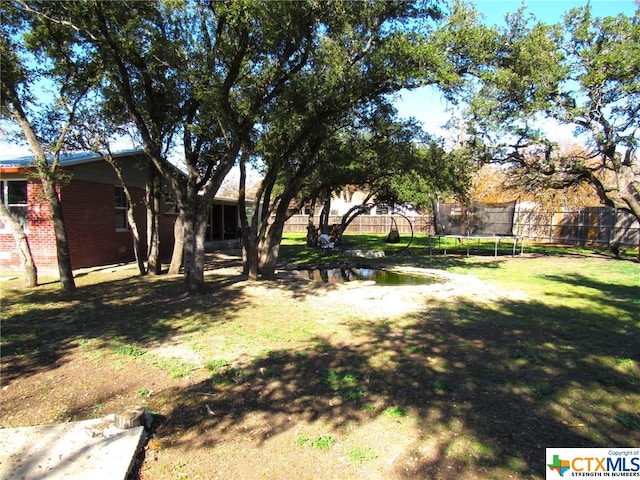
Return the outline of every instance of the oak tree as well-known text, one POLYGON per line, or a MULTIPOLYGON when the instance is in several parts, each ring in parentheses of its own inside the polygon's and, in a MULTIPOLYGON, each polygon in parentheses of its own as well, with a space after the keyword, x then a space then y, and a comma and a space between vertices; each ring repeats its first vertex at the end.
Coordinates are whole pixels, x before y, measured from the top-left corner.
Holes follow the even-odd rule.
POLYGON ((589 5, 566 12, 562 25, 547 25, 529 18, 523 9, 508 17, 507 27, 499 31, 500 47, 495 50, 492 58, 470 83, 470 141, 482 158, 507 164, 522 186, 564 188, 586 182, 595 188, 603 204, 630 212, 640 221, 640 160, 637 155, 640 137, 640 8, 631 18, 621 14, 615 17, 593 18, 589 5), (585 145, 582 149, 564 150, 548 138, 545 121, 552 125, 573 127, 575 136, 585 145))

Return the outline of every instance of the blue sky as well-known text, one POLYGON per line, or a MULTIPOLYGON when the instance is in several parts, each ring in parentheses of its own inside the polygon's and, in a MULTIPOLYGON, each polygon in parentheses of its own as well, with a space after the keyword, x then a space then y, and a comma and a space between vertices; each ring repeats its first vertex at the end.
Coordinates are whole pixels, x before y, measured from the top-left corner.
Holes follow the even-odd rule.
MULTIPOLYGON (((570 9, 583 6, 589 3, 595 16, 609 16, 624 13, 631 17, 635 11, 634 0, 530 0, 525 2, 526 7, 528 12, 532 13, 540 20, 546 23, 557 23, 562 19, 562 15, 570 9)), ((502 22, 506 13, 516 11, 523 3, 518 0, 475 0, 476 8, 485 15, 488 24, 497 24, 502 22)))
MULTIPOLYGON (((438 136, 447 136, 442 127, 450 118, 452 105, 447 105, 435 87, 425 87, 410 92, 404 91, 395 103, 401 117, 407 118, 412 117, 422 122, 424 130, 438 136)), ((592 14, 597 17, 614 16, 621 13, 632 17, 636 10, 634 0, 530 0, 525 2, 526 10, 544 23, 552 24, 561 22, 564 13, 573 8, 580 7, 589 3, 592 8, 592 14)), ((499 25, 503 23, 505 14, 514 12, 523 5, 521 0, 474 0, 476 7, 485 17, 485 22, 489 25, 499 25)), ((571 128, 555 129, 558 136, 553 140, 560 140, 571 135, 571 128)))

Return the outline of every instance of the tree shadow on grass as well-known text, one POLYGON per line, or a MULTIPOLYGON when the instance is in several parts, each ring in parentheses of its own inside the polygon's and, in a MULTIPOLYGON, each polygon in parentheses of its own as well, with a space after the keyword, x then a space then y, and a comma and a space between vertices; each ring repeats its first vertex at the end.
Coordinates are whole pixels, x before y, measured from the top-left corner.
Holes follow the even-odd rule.
POLYGON ((185 296, 181 278, 135 276, 81 287, 72 294, 64 294, 51 288, 40 288, 14 296, 6 295, 2 323, 2 367, 3 383, 42 371, 54 369, 66 362, 67 353, 84 342, 92 342, 93 348, 100 348, 114 341, 123 344, 134 345, 160 341, 178 333, 198 327, 198 323, 207 324, 217 321, 223 311, 227 318, 242 302, 240 290, 226 288, 238 282, 238 277, 216 277, 208 279, 209 294, 196 297, 185 296))
POLYGON ((555 282, 565 288, 568 286, 577 287, 591 290, 586 293, 590 298, 594 298, 600 303, 622 309, 635 316, 636 321, 640 320, 640 289, 640 285, 628 285, 612 284, 598 281, 584 275, 578 274, 570 275, 545 275, 545 279, 555 282))
MULTIPOLYGON (((491 303, 436 300, 414 315, 383 320, 342 320, 353 336, 337 340, 328 334, 309 338, 304 347, 274 350, 212 370, 208 380, 157 394, 171 406, 157 436, 190 449, 215 446, 220 438, 236 436, 240 428, 249 428, 254 442, 260 446, 279 433, 286 432, 303 422, 319 422, 341 435, 348 424, 366 429, 372 420, 392 412, 415 421, 415 439, 393 463, 389 478, 474 478, 544 475, 544 447, 626 446, 640 444, 640 373, 637 360, 640 335, 633 289, 608 285, 578 276, 558 279, 558 298, 584 295, 584 291, 563 289, 561 285, 589 286, 595 292, 607 292, 602 301, 607 312, 592 309, 597 303, 518 301, 504 300, 491 303)), ((243 307, 243 288, 237 288, 238 277, 208 276, 211 294, 193 298, 182 295, 181 279, 135 277, 82 288, 68 297, 43 288, 23 297, 25 304, 3 318, 3 379, 10 382, 16 377, 56 368, 83 339, 107 343, 115 337, 126 343, 146 345, 227 317, 243 307)), ((295 300, 314 287, 286 282, 268 282, 267 287, 286 289, 295 300)))
MULTIPOLYGON (((342 250, 337 249, 329 252, 324 252, 301 245, 288 245, 281 247, 281 260, 280 265, 282 269, 289 270, 300 268, 329 268, 346 265, 354 267, 373 268, 383 268, 391 266, 398 267, 413 267, 448 270, 454 268, 461 270, 475 267, 470 264, 466 255, 430 255, 427 249, 417 248, 402 252, 389 252, 384 257, 374 258, 367 258, 351 256, 345 256, 342 250)), ((483 259, 483 268, 499 268, 501 264, 507 257, 492 257, 483 259)))
POLYGON ((337 432, 347 424, 364 428, 374 418, 396 408, 417 421, 418 438, 393 464, 393 478, 480 478, 510 474, 543 477, 545 447, 596 447, 637 445, 640 441, 640 430, 624 418, 636 418, 640 397, 640 370, 637 364, 618 365, 615 359, 626 354, 629 344, 640 345, 640 327, 585 308, 553 307, 537 301, 504 301, 488 304, 469 301, 445 302, 427 306, 423 312, 398 319, 349 321, 354 341, 335 342, 326 337, 311 338, 308 349, 280 349, 211 373, 211 378, 187 389, 171 392, 174 405, 158 434, 191 449, 209 447, 228 436, 233 436, 241 425, 252 424, 256 445, 303 422, 319 422, 337 432), (568 326, 573 330, 597 324, 613 333, 603 339, 595 332, 578 336, 566 335, 568 326))

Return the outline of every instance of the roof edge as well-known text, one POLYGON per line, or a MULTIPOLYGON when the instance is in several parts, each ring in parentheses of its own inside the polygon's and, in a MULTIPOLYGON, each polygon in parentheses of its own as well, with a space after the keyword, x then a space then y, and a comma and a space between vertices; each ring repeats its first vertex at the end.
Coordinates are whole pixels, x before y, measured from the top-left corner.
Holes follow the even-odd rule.
MULTIPOLYGON (((76 152, 61 154, 59 160, 62 167, 78 165, 103 160, 104 155, 96 152, 76 152)), ((16 171, 14 169, 26 169, 32 165, 35 157, 32 154, 27 156, 17 157, 4 159, 0 159, 0 171, 7 173, 16 171)), ((114 158, 118 158, 126 156, 140 155, 145 153, 144 149, 127 149, 111 153, 114 158)), ((51 157, 47 156, 48 161, 51 162, 51 157)))

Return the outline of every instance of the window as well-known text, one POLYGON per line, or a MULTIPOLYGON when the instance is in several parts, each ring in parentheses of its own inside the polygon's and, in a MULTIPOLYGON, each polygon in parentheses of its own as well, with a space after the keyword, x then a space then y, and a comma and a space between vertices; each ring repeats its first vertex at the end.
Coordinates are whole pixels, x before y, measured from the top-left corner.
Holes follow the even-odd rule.
POLYGON ((376 214, 379 215, 388 215, 389 213, 389 208, 386 206, 377 206, 376 209, 376 214))
POLYGON ((128 229, 127 214, 127 202, 123 187, 115 187, 115 226, 117 230, 124 230, 128 229))
MULTIPOLYGON (((4 204, 15 219, 25 228, 27 225, 28 212, 27 207, 27 180, 22 180, 12 181, 2 180, 0 183, 0 199, 4 204)), ((5 229, 5 225, 0 220, 0 229, 5 229)))
POLYGON ((162 192, 164 208, 164 214, 169 215, 178 214, 179 211, 175 195, 168 187, 163 187, 162 192))

